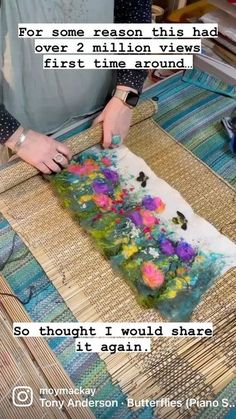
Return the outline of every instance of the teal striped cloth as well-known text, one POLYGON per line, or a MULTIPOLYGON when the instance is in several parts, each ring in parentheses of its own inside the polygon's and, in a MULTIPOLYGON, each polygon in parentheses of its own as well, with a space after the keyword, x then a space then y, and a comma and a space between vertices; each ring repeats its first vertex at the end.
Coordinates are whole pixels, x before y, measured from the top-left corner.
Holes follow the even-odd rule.
POLYGON ((214 405, 206 408, 200 412, 196 419, 236 419, 236 379, 235 379, 229 383, 218 395, 214 401, 214 405))
POLYGON ((182 75, 178 74, 173 77, 166 80, 143 93, 142 100, 156 96, 159 98, 159 108, 154 118, 157 123, 205 163, 214 171, 232 185, 236 186, 236 156, 230 151, 229 146, 230 141, 221 122, 222 117, 230 115, 232 111, 236 106, 236 100, 231 98, 182 81, 182 75))

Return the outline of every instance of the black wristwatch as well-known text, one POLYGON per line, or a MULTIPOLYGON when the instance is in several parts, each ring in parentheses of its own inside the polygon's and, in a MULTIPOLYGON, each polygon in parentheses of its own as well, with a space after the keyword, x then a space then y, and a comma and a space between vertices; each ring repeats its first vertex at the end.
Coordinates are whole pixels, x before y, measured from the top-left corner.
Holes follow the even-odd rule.
POLYGON ((118 88, 114 91, 113 97, 116 97, 123 101, 125 104, 131 108, 133 108, 137 106, 139 99, 140 95, 131 91, 125 91, 118 88))

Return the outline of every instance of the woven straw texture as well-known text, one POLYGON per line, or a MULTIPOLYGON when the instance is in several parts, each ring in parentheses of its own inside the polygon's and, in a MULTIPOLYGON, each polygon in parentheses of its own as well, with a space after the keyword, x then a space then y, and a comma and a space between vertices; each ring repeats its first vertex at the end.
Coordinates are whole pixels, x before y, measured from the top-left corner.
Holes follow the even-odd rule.
MULTIPOLYGON (((44 269, 73 313, 80 321, 143 322, 158 322, 163 320, 157 312, 139 307, 133 294, 123 279, 113 273, 108 263, 93 246, 90 239, 73 220, 70 214, 59 206, 58 201, 47 182, 39 176, 35 176, 0 195, 0 210, 27 245, 44 269)), ((232 269, 212 287, 194 313, 192 321, 212 321, 214 325, 214 337, 207 339, 195 339, 165 338, 153 339, 151 354, 120 355, 102 355, 114 382, 118 382, 124 392, 136 399, 144 398, 155 399, 167 396, 174 399, 199 396, 204 399, 211 399, 229 383, 236 375, 236 366, 235 340, 236 325, 235 321, 236 295, 235 286, 236 270, 232 269)), ((236 240, 235 199, 235 190, 223 181, 160 128, 151 118, 146 119, 145 106, 150 107, 149 103, 142 106, 142 121, 131 128, 126 144, 135 153, 142 157, 156 174, 178 190, 198 214, 214 224, 218 229, 232 240, 236 240)), ((86 148, 93 143, 96 132, 89 130, 77 138, 86 148)), ((164 406, 157 412, 162 417, 189 417, 164 406)), ((6 173, 4 179, 6 189, 6 173)))
MULTIPOLYGON (((0 360, 1 372, 0 377, 1 381, 0 394, 0 412, 1 418, 11 419, 14 418, 25 419, 26 415, 25 410, 13 405, 12 402, 12 391, 16 386, 30 386, 34 395, 34 401, 27 414, 29 418, 41 418, 45 417, 45 408, 43 408, 37 396, 40 388, 49 390, 51 388, 74 388, 73 383, 58 364, 57 360, 50 350, 46 342, 43 338, 27 338, 17 339, 12 336, 12 327, 11 323, 17 318, 20 322, 29 322, 30 319, 20 303, 16 299, 14 303, 7 297, 1 299, 0 324, 1 335, 0 336, 0 360)), ((89 410, 85 408, 69 409, 63 412, 54 406, 47 410, 47 419, 67 419, 70 412, 70 418, 74 419, 78 418, 77 414, 86 419, 93 419, 94 417, 89 410)), ((0 275, 0 288, 2 292, 10 293, 11 289, 6 284, 0 275)), ((59 399, 64 402, 66 407, 70 396, 60 394, 59 399)), ((47 399, 51 401, 56 400, 53 395, 48 394, 47 399)))

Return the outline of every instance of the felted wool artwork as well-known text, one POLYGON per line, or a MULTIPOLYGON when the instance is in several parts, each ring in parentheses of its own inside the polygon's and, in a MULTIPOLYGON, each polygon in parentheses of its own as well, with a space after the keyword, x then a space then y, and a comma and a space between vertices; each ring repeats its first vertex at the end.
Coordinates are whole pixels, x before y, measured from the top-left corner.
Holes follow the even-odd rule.
POLYGON ((98 147, 94 147, 75 157, 68 168, 49 178, 59 196, 63 205, 71 211, 80 224, 92 237, 98 249, 110 262, 113 268, 121 274, 136 294, 137 302, 144 307, 158 309, 165 318, 171 321, 188 321, 192 313, 202 296, 219 277, 236 264, 236 245, 217 231, 215 227, 194 213, 191 207, 176 190, 155 175, 143 160, 123 146, 112 150, 102 150, 98 147))

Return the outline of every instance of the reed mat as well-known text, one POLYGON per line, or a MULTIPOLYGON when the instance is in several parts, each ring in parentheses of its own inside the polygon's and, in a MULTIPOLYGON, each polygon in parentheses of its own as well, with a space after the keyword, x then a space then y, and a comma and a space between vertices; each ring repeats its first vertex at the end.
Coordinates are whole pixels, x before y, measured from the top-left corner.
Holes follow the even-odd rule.
MULTIPOLYGON (((3 419, 12 419, 19 418, 25 419, 26 415, 25 410, 16 406, 12 403, 14 388, 20 386, 30 386, 33 393, 33 403, 27 410, 27 417, 32 418, 64 419, 69 418, 78 418, 78 415, 86 419, 93 419, 94 417, 89 410, 85 409, 77 408, 77 411, 66 407, 70 396, 60 394, 58 397, 60 401, 64 401, 65 407, 62 411, 55 407, 49 409, 42 406, 38 398, 46 396, 40 394, 40 389, 48 390, 54 388, 75 388, 73 383, 57 361, 44 338, 14 338, 12 334, 12 321, 27 322, 32 321, 19 301, 15 299, 13 304, 12 299, 7 296, 1 297, 0 320, 0 380, 1 384, 0 389, 0 417, 3 419)), ((11 293, 11 289, 0 274, 0 292, 11 293)), ((49 394, 45 397, 50 401, 55 400, 55 396, 49 394)))
MULTIPOLYGON (((61 208, 48 183, 39 176, 35 176, 0 194, 0 210, 7 221, 42 267, 49 278, 52 286, 56 288, 74 317, 80 321, 129 322, 156 322, 163 321, 160 315, 152 310, 146 310, 137 305, 133 294, 122 278, 114 274, 109 264, 94 247, 90 239, 75 222, 67 211, 61 208)), ((214 337, 201 339, 167 338, 152 339, 152 353, 136 354, 100 354, 99 363, 94 353, 94 364, 105 365, 115 389, 119 386, 123 394, 136 399, 159 399, 165 397, 186 401, 190 394, 192 398, 213 399, 236 375, 235 333, 236 329, 235 315, 236 301, 236 291, 235 287, 236 269, 231 269, 209 290, 192 316, 192 320, 201 322, 212 321, 214 325, 214 337)), ((157 125, 152 119, 148 118, 132 127, 126 144, 133 152, 142 157, 155 173, 179 191, 198 214, 206 219, 232 240, 236 239, 235 199, 236 195, 235 190, 220 178, 157 125)), ((183 408, 159 407, 157 411, 159 417, 168 418, 187 418, 196 414, 197 407, 187 411, 183 408)), ((50 298, 44 306, 44 319, 51 318, 54 310, 54 321, 58 321, 56 304, 49 304, 50 298)), ((90 137, 94 137, 94 131, 89 130, 77 138, 87 144, 90 137)), ((119 412, 115 415, 106 416, 128 418, 131 413, 119 412)), ((14 292, 23 293, 22 283, 18 288, 16 278, 14 292)), ((27 289, 35 279, 35 275, 28 276, 27 289)), ((73 376, 75 382, 81 374, 79 366, 73 376)), ((140 411, 138 418, 149 418, 149 412, 145 409, 144 417, 140 411)), ((6 281, 11 282, 12 274, 4 275, 6 281)), ((31 318, 35 318, 29 304, 28 308, 31 318)), ((46 295, 39 293, 38 297, 40 302, 46 295)), ((90 369, 90 376, 94 370, 89 363, 90 369)))

